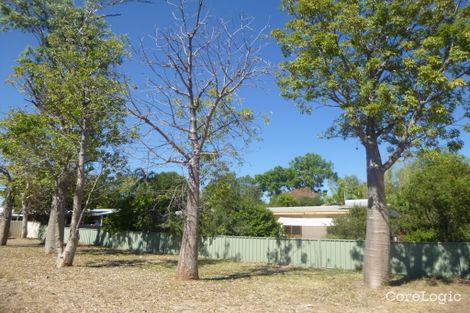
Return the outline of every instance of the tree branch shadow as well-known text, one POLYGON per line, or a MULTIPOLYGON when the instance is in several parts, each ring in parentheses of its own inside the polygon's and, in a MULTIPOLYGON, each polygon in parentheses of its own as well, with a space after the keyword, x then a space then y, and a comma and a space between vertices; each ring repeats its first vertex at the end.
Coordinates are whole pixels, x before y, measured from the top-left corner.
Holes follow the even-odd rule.
POLYGON ((265 266, 258 266, 247 270, 241 271, 236 272, 231 274, 221 276, 211 277, 201 279, 201 280, 212 281, 216 281, 233 280, 249 278, 254 277, 273 276, 280 275, 285 275, 286 273, 298 271, 305 271, 305 268, 290 267, 276 266, 271 266, 267 265, 265 266))
POLYGON ((416 277, 404 275, 403 276, 392 279, 389 282, 389 286, 396 287, 404 285, 412 282, 421 280, 425 282, 428 286, 436 286, 439 284, 449 285, 455 283, 470 284, 470 281, 462 280, 458 280, 443 276, 416 276, 416 277))

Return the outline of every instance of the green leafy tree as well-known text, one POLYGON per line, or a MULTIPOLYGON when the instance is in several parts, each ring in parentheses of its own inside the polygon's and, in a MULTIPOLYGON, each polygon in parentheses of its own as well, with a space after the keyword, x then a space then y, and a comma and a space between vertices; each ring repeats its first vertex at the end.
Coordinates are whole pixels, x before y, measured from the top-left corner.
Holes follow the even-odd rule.
POLYGON ((234 235, 239 236, 266 237, 278 237, 283 235, 283 227, 276 220, 271 211, 261 204, 243 205, 236 213, 234 217, 236 223, 234 226, 234 235))
POLYGON ((283 194, 273 196, 270 202, 270 206, 288 207, 292 207, 299 206, 299 204, 297 200, 291 195, 287 193, 281 193, 283 194))
POLYGON ((2 21, 5 25, 33 33, 39 40, 39 45, 36 49, 29 48, 19 61, 20 65, 14 70, 18 80, 23 82, 24 89, 41 113, 54 118, 61 130, 75 144, 76 158, 76 185, 74 193, 72 220, 70 228, 70 236, 66 246, 58 261, 58 267, 72 265, 78 243, 78 228, 83 215, 84 193, 86 182, 86 165, 97 159, 103 150, 123 142, 119 129, 123 119, 124 106, 123 87, 116 74, 116 66, 122 62, 125 46, 121 39, 111 34, 103 17, 96 12, 102 7, 100 1, 86 1, 82 7, 77 7, 67 1, 61 2, 57 10, 53 2, 27 2, 19 5, 16 1, 8 1, 1 7, 2 21))
POLYGON ((234 173, 227 173, 216 178, 207 185, 202 194, 202 204, 203 202, 202 214, 201 231, 203 236, 229 235, 238 236, 258 236, 262 237, 273 236, 278 236, 281 232, 281 227, 271 212, 265 208, 265 206, 261 199, 262 193, 252 177, 246 176, 237 178, 234 173))
POLYGON ((0 152, 9 163, 15 178, 16 199, 21 199, 21 204, 24 216, 27 217, 30 210, 29 205, 37 208, 31 213, 39 213, 51 204, 49 224, 45 247, 46 253, 50 253, 56 251, 60 252, 63 245, 63 228, 65 215, 64 184, 64 175, 75 152, 73 144, 55 126, 54 119, 46 115, 37 113, 28 113, 21 111, 12 111, 0 123, 1 132, 0 137, 0 152), (54 195, 46 200, 46 195, 54 195))
MULTIPOLYGON (((387 189, 391 194, 389 205, 401 215, 390 221, 393 234, 403 241, 468 241, 470 232, 468 191, 470 183, 469 171, 470 167, 468 160, 461 156, 455 154, 439 153, 432 151, 423 154, 412 162, 393 172, 388 173, 387 189), (393 187, 388 186, 393 183, 393 187)), ((348 215, 334 219, 334 225, 328 229, 329 237, 334 238, 357 239, 364 239, 366 228, 366 210, 362 208, 353 208, 348 215)))
POLYGON ((266 192, 271 196, 301 188, 308 188, 314 191, 319 191, 323 186, 325 180, 330 179, 335 179, 338 175, 334 172, 332 163, 324 160, 318 154, 312 153, 308 153, 308 154, 294 158, 289 164, 288 168, 278 166, 262 174, 256 175, 255 178, 261 189, 266 192))
POLYGON ((440 0, 434 1, 425 0, 413 1, 394 0, 388 1, 284 0, 284 8, 293 18, 281 29, 274 30, 273 35, 281 45, 284 53, 290 59, 283 64, 279 82, 284 96, 297 101, 302 112, 309 111, 311 102, 318 100, 338 109, 341 115, 326 135, 358 138, 366 150, 367 177, 369 204, 364 265, 364 280, 367 287, 376 288, 388 282, 390 269, 390 233, 384 186, 384 174, 406 151, 439 145, 439 138, 448 140, 450 148, 457 148, 462 144, 457 138, 459 130, 448 126, 453 124, 455 108, 461 104, 468 106, 465 97, 466 78, 469 72, 468 5, 457 1, 440 0), (390 152, 388 156, 384 156, 384 151, 390 152))
POLYGON ((270 170, 269 170, 262 174, 256 175, 255 178, 261 189, 266 192, 271 196, 278 195, 291 189, 293 184, 292 181, 294 178, 295 174, 292 170, 288 168, 284 168, 280 166, 277 166, 270 170))
POLYGON ((333 225, 327 228, 328 237, 336 239, 343 239, 364 240, 366 235, 367 208, 361 207, 354 207, 349 210, 348 214, 339 217, 333 218, 333 225))
POLYGON ((213 180, 203 189, 202 194, 201 227, 201 231, 202 235, 211 236, 232 234, 234 232, 233 228, 234 217, 236 212, 240 207, 242 201, 242 196, 239 184, 234 173, 228 173, 218 176, 213 180))
POLYGON ((8 168, 4 165, 0 165, 0 174, 2 178, 1 182, 3 182, 4 188, 3 192, 4 194, 4 203, 1 203, 5 206, 1 217, 0 218, 0 246, 6 245, 8 240, 13 209, 14 199, 14 191, 13 178, 8 168))
POLYGON ((320 192, 325 180, 330 179, 336 179, 338 175, 334 172, 332 163, 321 158, 320 155, 313 153, 308 153, 303 156, 295 157, 289 164, 289 166, 295 174, 291 183, 293 188, 297 189, 304 188, 308 188, 316 192, 320 192))
MULTIPOLYGON (((73 1, 67 0, 21 1, 23 0, 2 0, 0 3, 0 30, 7 30, 11 28, 15 28, 34 35, 40 46, 47 46, 49 45, 47 40, 49 33, 61 25, 53 22, 54 17, 65 14, 65 11, 73 7, 73 1)), ((63 251, 65 214, 65 183, 70 173, 70 168, 68 162, 72 159, 73 153, 69 154, 70 150, 65 149, 61 151, 61 155, 53 154, 52 156, 60 156, 60 160, 65 161, 61 165, 59 159, 48 158, 50 152, 39 149, 34 149, 39 157, 46 158, 59 166, 51 173, 54 181, 54 188, 45 244, 45 250, 47 254, 56 251, 60 254, 63 251)), ((42 110, 45 105, 48 85, 44 84, 36 84, 34 76, 25 75, 24 70, 19 66, 15 71, 16 80, 15 85, 27 94, 31 103, 38 109, 42 110)), ((64 120, 53 121, 51 114, 48 114, 47 126, 55 124, 56 131, 55 134, 60 134, 64 135, 64 120)), ((61 136, 61 140, 50 146, 57 147, 59 152, 61 148, 64 148, 65 136, 61 136)), ((54 142, 53 137, 57 139, 60 137, 48 136, 49 142, 54 142)), ((32 140, 37 144, 41 142, 41 138, 36 138, 39 140, 32 140)), ((29 135, 41 133, 30 132, 29 135)), ((44 124, 39 123, 38 126, 44 124)))
POLYGON ((118 209, 117 212, 109 216, 105 219, 104 226, 105 230, 112 232, 125 231, 139 231, 168 232, 180 236, 179 229, 175 229, 171 227, 173 219, 177 218, 176 213, 181 211, 184 204, 183 198, 186 182, 185 178, 174 172, 148 173, 140 169, 135 171, 133 175, 120 175, 111 182, 109 188, 109 194, 96 205, 118 209))
POLYGON ((398 183, 397 199, 393 203, 396 210, 400 212, 399 229, 405 241, 470 241, 470 163, 460 155, 452 154, 426 153, 413 163, 400 170, 407 173, 398 183))
POLYGON ((329 196, 327 201, 331 203, 340 204, 344 204, 345 200, 352 199, 362 199, 367 198, 367 183, 360 181, 358 177, 354 175, 350 176, 345 176, 332 181, 330 183, 331 196, 329 196))
POLYGON ((8 30, 12 28, 20 30, 33 35, 37 40, 39 45, 48 45, 47 40, 48 34, 60 25, 54 22, 54 17, 64 14, 68 9, 74 6, 74 0, 44 0, 40 1, 32 0, 0 0, 0 30, 8 30))

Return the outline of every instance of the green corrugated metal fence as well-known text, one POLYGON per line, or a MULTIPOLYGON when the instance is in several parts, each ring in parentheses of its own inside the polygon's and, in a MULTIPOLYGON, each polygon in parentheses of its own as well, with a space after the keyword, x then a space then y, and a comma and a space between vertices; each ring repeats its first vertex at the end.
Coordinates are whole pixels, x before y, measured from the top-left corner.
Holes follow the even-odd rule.
MULTIPOLYGON (((211 259, 228 259, 247 262, 281 264, 319 268, 334 268, 350 270, 359 270, 362 266, 364 241, 338 240, 286 239, 247 237, 220 236, 207 239, 200 245, 200 255, 211 259)), ((391 268, 394 273, 412 276, 451 276, 470 277, 470 243, 392 243, 392 251, 391 268)), ((84 244, 103 246, 118 249, 169 254, 178 254, 179 241, 164 233, 130 232, 123 232, 112 235, 98 229, 80 229, 80 242, 84 244)), ((66 229, 66 239, 68 234, 66 229)))

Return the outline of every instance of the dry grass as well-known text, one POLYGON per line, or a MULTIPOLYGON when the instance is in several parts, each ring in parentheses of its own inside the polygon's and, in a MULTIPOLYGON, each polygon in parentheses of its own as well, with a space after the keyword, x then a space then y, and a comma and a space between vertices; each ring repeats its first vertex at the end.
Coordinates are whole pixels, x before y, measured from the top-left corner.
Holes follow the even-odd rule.
POLYGON ((183 282, 175 280, 176 257, 150 254, 137 254, 94 247, 80 247, 74 267, 58 270, 54 268, 54 256, 45 256, 38 241, 26 240, 11 240, 8 247, 0 247, 0 312, 192 312, 401 312, 466 312, 470 304, 470 285, 468 281, 417 280, 396 286, 371 291, 364 288, 361 283, 361 274, 357 272, 332 270, 316 270, 209 260, 201 260, 200 273, 201 281, 183 282), (391 291, 397 293, 408 293, 424 291, 428 293, 458 293, 462 295, 462 301, 443 304, 432 302, 397 302, 387 301, 385 295, 391 291))

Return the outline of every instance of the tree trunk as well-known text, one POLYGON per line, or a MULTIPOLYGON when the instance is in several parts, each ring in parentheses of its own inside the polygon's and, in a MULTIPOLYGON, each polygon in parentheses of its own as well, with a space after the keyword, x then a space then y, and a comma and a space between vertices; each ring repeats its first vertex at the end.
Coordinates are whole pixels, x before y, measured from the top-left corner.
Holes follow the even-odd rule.
POLYGON ((87 133, 87 119, 84 119, 82 136, 81 136, 77 168, 77 178, 73 201, 73 207, 72 218, 70 226, 70 232, 68 240, 64 250, 57 259, 57 267, 60 268, 73 265, 74 258, 79 241, 79 228, 81 220, 83 195, 85 184, 85 167, 87 148, 87 142, 88 138, 87 133))
POLYGON ((22 193, 21 201, 23 218, 22 219, 22 225, 21 238, 27 238, 28 230, 27 231, 28 219, 28 215, 29 211, 27 203, 27 198, 25 193, 22 193))
POLYGON ((55 191, 55 203, 57 212, 56 219, 56 228, 57 226, 56 235, 56 251, 58 255, 63 254, 64 242, 64 238, 65 216, 66 212, 65 203, 65 186, 64 186, 67 175, 66 169, 65 168, 58 178, 57 187, 55 191))
POLYGON ((11 187, 7 185, 7 195, 5 201, 5 205, 2 218, 1 217, 0 224, 0 246, 6 245, 8 240, 10 230, 10 226, 12 217, 13 206, 14 200, 13 191, 11 187))
POLYGON ((367 226, 364 257, 364 268, 363 272, 364 278, 364 282, 367 287, 375 289, 388 283, 390 270, 390 237, 389 216, 386 204, 384 177, 384 173, 382 166, 380 153, 377 145, 366 145, 367 171, 368 199, 367 222, 367 226))
POLYGON ((55 182, 54 192, 48 224, 45 246, 46 255, 55 252, 60 255, 63 251, 64 241, 65 211, 65 195, 64 186, 66 178, 66 170, 64 169, 56 179, 55 182))
POLYGON ((57 244, 57 231, 58 233, 57 216, 58 214, 57 209, 58 209, 56 200, 57 186, 56 184, 55 189, 55 193, 54 193, 49 216, 47 231, 45 242, 45 252, 46 254, 50 254, 54 252, 56 248, 57 244))
POLYGON ((185 217, 183 234, 180 251, 177 269, 177 278, 183 280, 195 280, 199 279, 198 272, 198 253, 199 231, 199 189, 200 185, 199 168, 199 164, 197 160, 193 160, 190 165, 188 170, 189 174, 188 182, 187 201, 184 217, 185 217))
MULTIPOLYGON (((66 211, 65 204, 65 200, 66 199, 62 198, 60 200, 60 204, 58 208, 57 221, 56 243, 56 250, 58 255, 62 254, 63 252, 64 246, 64 242, 65 220, 66 211)), ((60 191, 63 192, 63 190, 60 191)))

